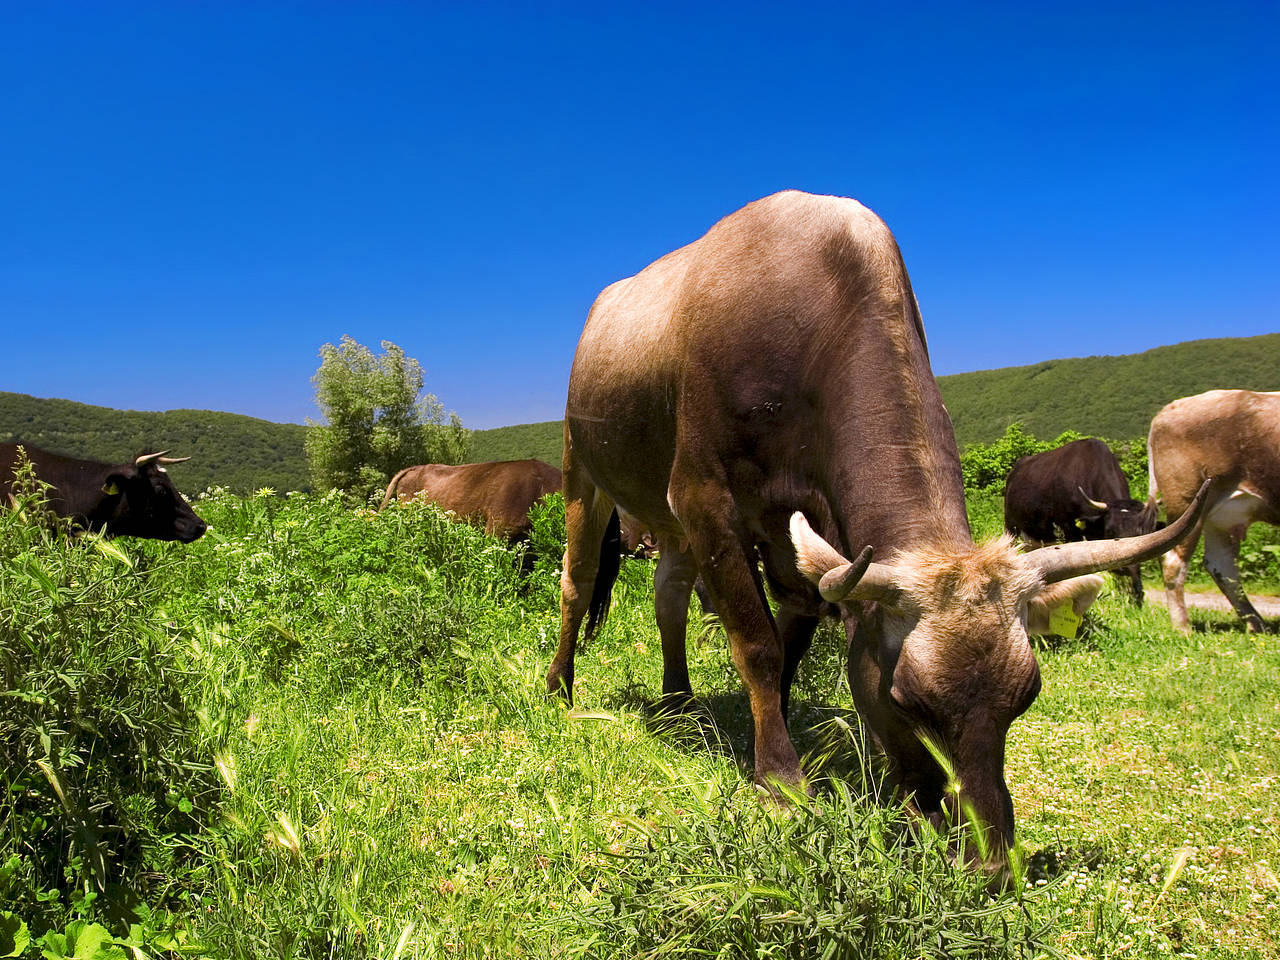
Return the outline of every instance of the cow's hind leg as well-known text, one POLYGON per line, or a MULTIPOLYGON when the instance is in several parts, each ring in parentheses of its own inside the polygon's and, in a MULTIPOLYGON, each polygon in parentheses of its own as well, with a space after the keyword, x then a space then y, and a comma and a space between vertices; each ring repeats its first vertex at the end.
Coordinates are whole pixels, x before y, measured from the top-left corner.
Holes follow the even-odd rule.
POLYGON ((1205 565, 1216 583, 1227 598, 1250 632, 1265 632, 1266 624, 1247 596, 1241 583, 1237 561, 1240 545, 1247 530, 1247 524, 1224 528, 1206 524, 1204 533, 1205 547, 1205 565))
POLYGON ((565 471, 565 491, 566 546, 561 573, 561 623, 558 649, 547 674, 547 689, 549 693, 562 695, 572 704, 575 654, 580 627, 591 606, 601 568, 602 543, 614 516, 613 504, 607 496, 579 473, 565 471))
POLYGON ((799 664, 810 648, 819 621, 818 617, 783 608, 777 614, 777 626, 783 649, 784 658, 781 682, 781 707, 784 719, 789 719, 790 692, 799 664))
MULTIPOLYGON (((1161 563, 1166 596, 1166 603, 1173 627, 1183 632, 1190 632, 1190 624, 1186 608, 1184 590, 1189 560, 1194 553, 1199 539, 1201 526, 1198 522, 1190 534, 1164 554, 1161 563)), ((1182 514, 1168 511, 1171 518, 1182 514)))
POLYGON ((659 558, 655 573, 655 612, 661 639, 664 669, 663 684, 664 706, 670 709, 682 708, 691 697, 692 692, 687 663, 686 635, 690 597, 698 573, 696 562, 690 549, 681 550, 680 537, 664 535, 659 537, 659 558))

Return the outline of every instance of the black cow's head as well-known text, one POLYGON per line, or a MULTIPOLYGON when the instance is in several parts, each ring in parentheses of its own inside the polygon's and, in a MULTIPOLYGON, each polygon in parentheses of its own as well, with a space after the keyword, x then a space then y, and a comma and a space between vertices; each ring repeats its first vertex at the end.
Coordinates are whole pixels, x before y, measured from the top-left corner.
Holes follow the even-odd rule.
POLYGON ((110 534, 187 542, 197 540, 208 527, 194 512, 173 484, 162 464, 182 462, 190 458, 168 458, 161 452, 138 456, 133 465, 121 466, 108 476, 102 487, 102 500, 93 524, 95 528, 105 526, 110 534))
POLYGON ((1089 536, 1088 529, 1086 535, 1088 539, 1112 539, 1136 536, 1152 532, 1158 527, 1154 501, 1146 503, 1131 499, 1117 499, 1109 501, 1093 500, 1083 488, 1078 488, 1083 496, 1089 513, 1084 517, 1086 523, 1097 530, 1096 536, 1089 536))

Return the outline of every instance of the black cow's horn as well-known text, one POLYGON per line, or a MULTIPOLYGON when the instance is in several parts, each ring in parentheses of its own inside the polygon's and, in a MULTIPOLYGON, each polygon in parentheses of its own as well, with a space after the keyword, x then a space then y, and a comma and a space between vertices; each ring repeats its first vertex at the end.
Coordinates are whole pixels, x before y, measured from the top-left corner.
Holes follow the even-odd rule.
POLYGON ((153 462, 159 461, 164 462, 160 459, 169 452, 167 450, 158 452, 141 455, 136 458, 135 462, 135 466, 141 467, 153 462))
POLYGON ((162 456, 158 460, 158 464, 174 464, 188 461, 192 458, 190 456, 177 458, 173 458, 162 456))
POLYGON ((1109 508, 1109 504, 1099 501, 1094 500, 1090 497, 1081 486, 1077 486, 1079 491, 1085 499, 1093 508, 1103 512, 1107 511, 1109 508))
POLYGON ((1135 537, 1096 541, 1087 541, 1042 547, 1025 555, 1023 561, 1037 570, 1047 584, 1086 574, 1144 561, 1165 553, 1184 538, 1198 522, 1208 500, 1213 478, 1205 480, 1191 504, 1178 520, 1162 530, 1135 537))

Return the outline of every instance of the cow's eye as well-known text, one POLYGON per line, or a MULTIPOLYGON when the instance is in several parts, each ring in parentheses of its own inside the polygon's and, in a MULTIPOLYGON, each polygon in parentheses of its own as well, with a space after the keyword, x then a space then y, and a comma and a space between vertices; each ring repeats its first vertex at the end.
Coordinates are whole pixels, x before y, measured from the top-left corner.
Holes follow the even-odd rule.
POLYGON ((895 710, 905 715, 914 716, 921 712, 920 705, 916 699, 895 685, 890 690, 890 702, 895 710))

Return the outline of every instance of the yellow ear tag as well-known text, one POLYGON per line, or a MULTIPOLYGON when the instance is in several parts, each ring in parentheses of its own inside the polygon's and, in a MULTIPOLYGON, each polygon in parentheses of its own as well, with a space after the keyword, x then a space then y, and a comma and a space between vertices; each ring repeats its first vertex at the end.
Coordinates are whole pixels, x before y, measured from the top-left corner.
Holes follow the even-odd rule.
POLYGON ((1076 520, 1075 524, 1079 529, 1084 530, 1086 525, 1085 520, 1081 518, 1076 520))
POLYGON ((119 494, 119 490, 116 484, 114 482, 103 485, 102 492, 109 496, 114 496, 119 494))
POLYGON ((1050 610, 1048 620, 1048 632, 1069 639, 1075 638, 1082 618, 1076 614, 1070 602, 1068 602, 1050 610))

